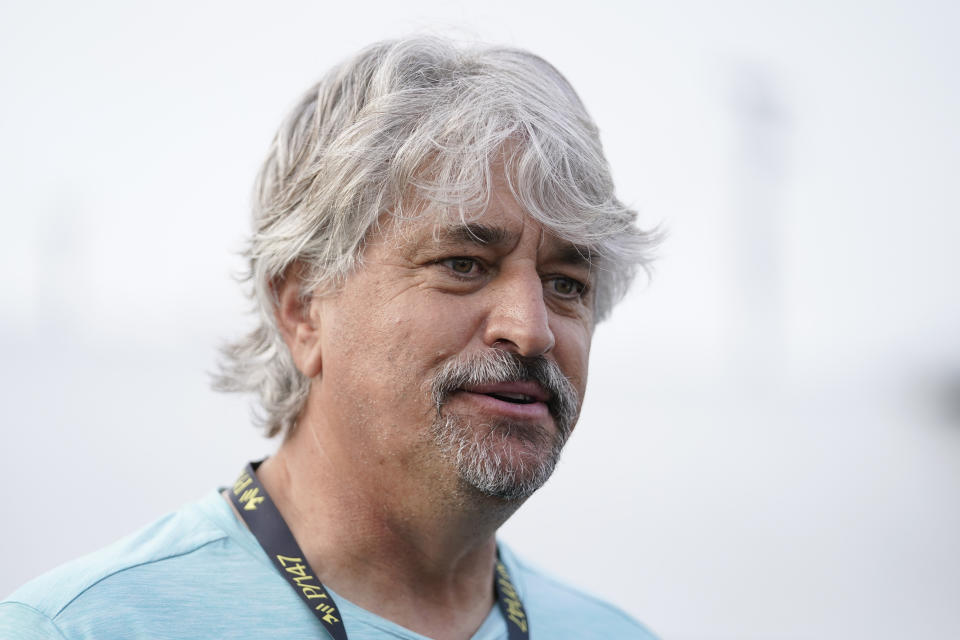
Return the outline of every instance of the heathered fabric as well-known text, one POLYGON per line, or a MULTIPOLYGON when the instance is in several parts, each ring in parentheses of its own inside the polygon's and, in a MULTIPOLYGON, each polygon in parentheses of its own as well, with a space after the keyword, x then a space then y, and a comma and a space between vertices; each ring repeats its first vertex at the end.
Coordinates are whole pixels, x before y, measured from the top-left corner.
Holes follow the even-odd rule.
MULTIPOLYGON (((138 639, 164 640, 258 638, 328 638, 323 627, 274 568, 252 534, 239 522, 219 492, 215 492, 102 550, 74 561, 26 584, 0 604, 0 639, 26 640, 123 640, 138 639)), ((501 554, 528 613, 531 640, 654 639, 648 630, 615 607, 574 590, 524 565, 501 543, 501 554)), ((350 640, 427 640, 423 636, 366 611, 330 591, 340 608, 350 640)), ((472 640, 506 640, 506 623, 495 605, 472 640)))

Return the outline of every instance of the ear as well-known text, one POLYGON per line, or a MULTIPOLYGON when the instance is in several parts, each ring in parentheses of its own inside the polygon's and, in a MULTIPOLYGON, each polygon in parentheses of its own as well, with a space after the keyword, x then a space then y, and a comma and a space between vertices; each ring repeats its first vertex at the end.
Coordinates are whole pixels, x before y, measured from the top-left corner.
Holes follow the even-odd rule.
POLYGON ((290 266, 281 281, 276 282, 274 286, 278 303, 275 312, 278 328, 292 356, 297 369, 308 378, 313 378, 321 374, 322 368, 320 329, 318 301, 312 294, 305 297, 301 296, 306 268, 298 262, 290 266))

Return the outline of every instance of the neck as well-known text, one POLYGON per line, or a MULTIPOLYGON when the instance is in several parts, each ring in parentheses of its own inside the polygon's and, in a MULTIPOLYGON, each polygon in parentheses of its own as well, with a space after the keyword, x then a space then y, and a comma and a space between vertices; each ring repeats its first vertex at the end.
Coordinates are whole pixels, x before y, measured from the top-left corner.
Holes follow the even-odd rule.
POLYGON ((354 443, 344 446, 332 431, 304 422, 258 470, 258 477, 276 504, 320 580, 332 590, 365 609, 431 638, 469 638, 485 619, 494 603, 493 590, 496 530, 519 505, 475 494, 446 473, 431 470, 427 464, 406 465, 403 460, 371 459, 354 443))

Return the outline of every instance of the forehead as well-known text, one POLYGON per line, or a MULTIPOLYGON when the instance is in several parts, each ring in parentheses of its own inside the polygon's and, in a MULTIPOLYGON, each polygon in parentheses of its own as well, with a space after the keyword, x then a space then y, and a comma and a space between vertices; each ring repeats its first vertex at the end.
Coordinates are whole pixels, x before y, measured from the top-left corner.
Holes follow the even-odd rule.
POLYGON ((455 252, 459 249, 482 248, 504 253, 512 251, 522 242, 535 246, 537 255, 542 259, 554 260, 590 267, 590 249, 562 239, 530 215, 523 213, 488 210, 482 214, 466 217, 453 214, 425 214, 413 220, 391 220, 382 231, 385 242, 400 253, 413 255, 421 251, 446 250, 455 252))
POLYGON ((511 250, 522 240, 536 243, 537 253, 545 257, 590 266, 592 253, 589 248, 562 238, 527 212, 504 185, 500 184, 491 189, 488 205, 480 212, 465 212, 454 207, 423 205, 414 216, 389 215, 383 220, 378 234, 396 249, 404 253, 433 248, 475 246, 507 251, 511 250))

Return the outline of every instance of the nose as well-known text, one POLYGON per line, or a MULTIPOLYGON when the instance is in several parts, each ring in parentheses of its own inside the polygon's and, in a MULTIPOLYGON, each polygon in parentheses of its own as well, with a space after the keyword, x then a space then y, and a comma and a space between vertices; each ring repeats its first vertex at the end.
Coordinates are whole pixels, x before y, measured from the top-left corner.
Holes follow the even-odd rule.
POLYGON ((529 273, 501 274, 501 283, 489 289, 490 308, 483 331, 484 343, 491 347, 504 349, 525 357, 543 356, 555 347, 555 338, 549 323, 549 314, 545 303, 542 283, 538 273, 529 273))

